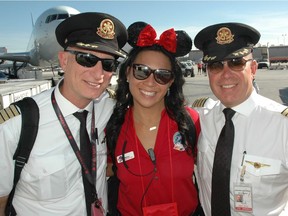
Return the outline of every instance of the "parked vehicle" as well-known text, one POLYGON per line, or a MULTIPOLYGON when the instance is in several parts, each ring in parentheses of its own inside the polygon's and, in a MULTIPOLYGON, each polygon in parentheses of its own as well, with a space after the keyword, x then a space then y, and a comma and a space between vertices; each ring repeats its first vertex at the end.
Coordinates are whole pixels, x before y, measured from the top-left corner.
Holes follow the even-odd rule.
POLYGON ((193 67, 193 63, 188 61, 186 62, 182 62, 180 63, 183 76, 185 77, 192 76, 190 77, 195 77, 194 69, 193 67))
POLYGON ((262 69, 265 68, 269 69, 270 67, 270 66, 269 62, 258 62, 258 69, 262 69))
POLYGON ((8 80, 8 76, 3 72, 0 71, 0 81, 4 81, 8 80))

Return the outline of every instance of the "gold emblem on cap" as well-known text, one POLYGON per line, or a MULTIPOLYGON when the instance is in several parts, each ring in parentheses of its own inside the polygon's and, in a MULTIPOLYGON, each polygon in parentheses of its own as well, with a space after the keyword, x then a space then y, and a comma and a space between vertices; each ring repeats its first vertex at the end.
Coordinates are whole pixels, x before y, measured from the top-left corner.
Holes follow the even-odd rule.
POLYGON ((226 27, 224 27, 220 28, 217 32, 217 37, 215 38, 217 41, 217 43, 222 45, 224 44, 228 44, 234 41, 234 35, 232 34, 230 29, 226 27))
POLYGON ((109 19, 105 19, 101 21, 100 25, 101 26, 97 28, 97 32, 96 33, 101 37, 105 39, 114 39, 115 32, 114 29, 114 23, 109 19))

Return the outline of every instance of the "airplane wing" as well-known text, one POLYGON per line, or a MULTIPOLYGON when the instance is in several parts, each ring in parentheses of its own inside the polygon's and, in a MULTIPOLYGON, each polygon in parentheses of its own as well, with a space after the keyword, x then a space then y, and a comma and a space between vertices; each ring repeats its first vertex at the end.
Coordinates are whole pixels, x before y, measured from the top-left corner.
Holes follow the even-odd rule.
POLYGON ((21 62, 25 62, 29 63, 31 58, 30 53, 28 52, 22 52, 20 53, 7 53, 0 55, 0 62, 1 60, 6 61, 12 61, 21 62))

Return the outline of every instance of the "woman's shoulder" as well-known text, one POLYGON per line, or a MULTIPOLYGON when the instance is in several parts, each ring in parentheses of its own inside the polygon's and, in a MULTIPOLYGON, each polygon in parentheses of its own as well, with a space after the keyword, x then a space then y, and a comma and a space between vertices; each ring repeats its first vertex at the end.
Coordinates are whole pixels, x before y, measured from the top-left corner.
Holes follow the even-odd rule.
POLYGON ((189 113, 198 115, 198 112, 193 108, 189 106, 185 106, 185 108, 189 113))
POLYGON ((198 112, 194 109, 188 106, 185 106, 185 108, 188 112, 190 116, 191 116, 193 120, 197 120, 199 117, 199 116, 198 112))

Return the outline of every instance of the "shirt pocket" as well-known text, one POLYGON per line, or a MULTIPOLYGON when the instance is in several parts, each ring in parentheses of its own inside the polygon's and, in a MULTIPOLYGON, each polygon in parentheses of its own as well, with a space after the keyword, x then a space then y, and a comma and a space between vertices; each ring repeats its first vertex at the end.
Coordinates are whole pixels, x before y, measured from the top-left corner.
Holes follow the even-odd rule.
POLYGON ((32 158, 34 157, 29 158, 29 163, 25 165, 19 183, 19 191, 23 190, 22 191, 21 196, 26 194, 30 196, 32 195, 36 199, 42 201, 63 197, 67 194, 67 173, 65 163, 65 159, 64 155, 56 155, 58 156, 53 156, 42 158, 32 158))
POLYGON ((199 139, 197 149, 198 147, 197 159, 197 163, 196 165, 199 173, 205 180, 209 175, 209 171, 212 166, 212 161, 210 158, 212 157, 213 159, 213 156, 211 156, 211 151, 207 151, 209 150, 209 143, 204 139, 200 135, 199 139))
POLYGON ((264 197, 268 195, 273 191, 273 187, 275 187, 275 185, 279 184, 281 180, 279 176, 281 169, 281 161, 279 160, 268 158, 251 155, 246 155, 245 158, 243 165, 247 166, 246 167, 245 171, 246 170, 244 178, 245 183, 251 183, 253 188, 253 192, 254 196, 260 197, 264 197))

